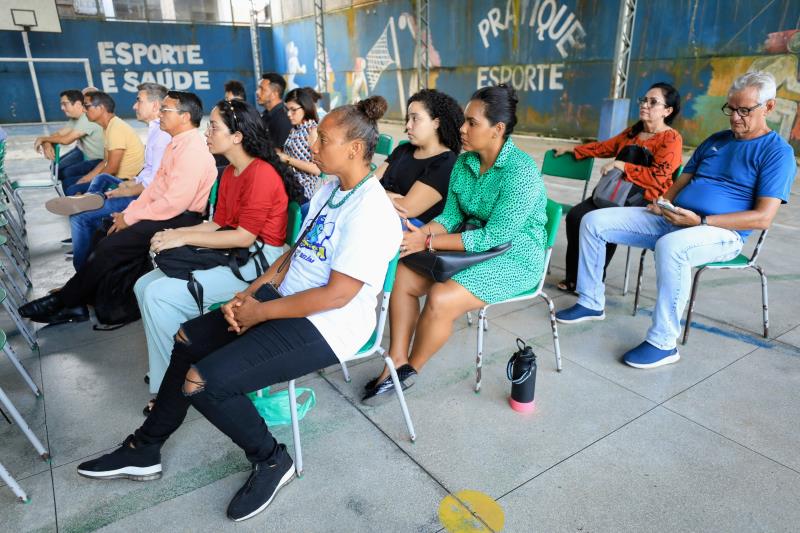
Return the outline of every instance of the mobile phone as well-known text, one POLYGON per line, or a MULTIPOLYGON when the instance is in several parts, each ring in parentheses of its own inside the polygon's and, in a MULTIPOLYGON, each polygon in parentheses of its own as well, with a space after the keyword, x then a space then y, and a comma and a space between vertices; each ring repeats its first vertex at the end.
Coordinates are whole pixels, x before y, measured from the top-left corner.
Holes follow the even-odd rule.
POLYGON ((679 209, 675 206, 669 201, 665 199, 661 199, 656 201, 656 205, 657 205, 662 209, 675 213, 677 213, 679 209))

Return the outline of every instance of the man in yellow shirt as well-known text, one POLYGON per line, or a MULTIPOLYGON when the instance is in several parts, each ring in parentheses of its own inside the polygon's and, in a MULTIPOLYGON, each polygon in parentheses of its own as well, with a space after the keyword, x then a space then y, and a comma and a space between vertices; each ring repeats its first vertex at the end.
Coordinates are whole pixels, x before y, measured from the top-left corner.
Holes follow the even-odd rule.
POLYGON ((106 92, 94 91, 84 94, 84 105, 87 117, 90 121, 99 124, 104 130, 104 159, 90 172, 64 191, 69 196, 86 192, 93 178, 101 173, 105 173, 124 180, 135 178, 144 166, 144 146, 133 128, 114 114, 115 110, 115 102, 106 92))

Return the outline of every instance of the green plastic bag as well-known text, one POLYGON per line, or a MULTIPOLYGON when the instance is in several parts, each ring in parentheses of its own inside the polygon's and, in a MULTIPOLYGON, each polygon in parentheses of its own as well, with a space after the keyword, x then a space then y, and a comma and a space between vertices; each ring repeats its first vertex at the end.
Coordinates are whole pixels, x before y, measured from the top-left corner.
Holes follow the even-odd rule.
MULTIPOLYGON (((268 387, 259 391, 248 393, 248 396, 254 404, 261 417, 264 419, 268 426, 291 424, 291 414, 288 389, 281 390, 277 392, 271 393, 268 387)), ((315 394, 312 388, 304 388, 296 387, 298 421, 302 420, 311 408, 316 404, 315 394), (305 394, 306 400, 302 402, 300 401, 305 394)))

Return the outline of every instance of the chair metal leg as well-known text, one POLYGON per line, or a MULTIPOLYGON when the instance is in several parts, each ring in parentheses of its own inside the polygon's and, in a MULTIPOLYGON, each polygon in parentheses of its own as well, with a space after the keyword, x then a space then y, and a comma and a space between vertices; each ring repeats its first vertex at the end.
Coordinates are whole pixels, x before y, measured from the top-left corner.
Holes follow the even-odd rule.
POLYGON ((472 313, 469 311, 467 311, 466 316, 468 326, 472 326, 473 324, 473 320, 472 313))
POLYGON ((17 370, 23 379, 32 391, 34 395, 38 397, 42 394, 39 389, 32 379, 30 375, 21 363, 7 340, 2 349, 12 364, 17 370))
POLYGON ((30 428, 27 423, 17 410, 1 387, 0 390, 0 403, 9 413, 14 421, 18 426, 43 460, 47 460, 51 457, 45 448, 30 428))
POLYGON ((558 372, 562 372, 562 364, 559 339, 557 328, 557 321, 556 321, 554 305, 552 300, 544 291, 540 292, 540 296, 544 299, 548 306, 552 334, 556 360, 556 367, 558 372))
POLYGON ((302 452, 300 438, 298 417, 297 408, 297 400, 296 395, 295 380, 290 380, 288 386, 288 390, 292 428, 295 456, 295 468, 297 477, 302 477, 303 471, 303 467, 302 452))
POLYGON ((14 269, 17 273, 23 280, 28 288, 32 287, 32 283, 25 272, 15 259, 12 254, 9 250, 7 245, 0 247, 14 269))
POLYGON ((753 265, 750 267, 754 269, 759 273, 761 281, 762 299, 763 332, 763 337, 768 338, 769 334, 768 296, 768 292, 767 277, 762 267, 758 265, 753 265))
POLYGON ((34 334, 28 327, 14 306, 13 302, 9 301, 9 296, 6 294, 6 298, 3 302, 3 305, 15 324, 18 330, 29 345, 31 350, 33 351, 38 348, 38 344, 34 334))
POLYGON ((2 233, 6 238, 6 242, 5 246, 8 247, 16 263, 22 267, 23 271, 28 269, 30 266, 30 262, 27 257, 25 251, 16 240, 16 238, 9 232, 7 225, 3 229, 2 233))
POLYGON ((398 376, 395 367, 394 363, 388 354, 384 358, 386 366, 389 370, 401 409, 409 434, 410 439, 412 443, 416 441, 416 435, 404 395, 404 393, 398 376))
POLYGON ((623 287, 622 293, 623 297, 627 295, 629 284, 630 265, 631 257, 631 248, 630 245, 627 249, 624 278, 623 287))
POLYGON ((647 249, 643 249, 640 258, 636 289, 635 294, 633 312, 633 317, 637 314, 640 295, 643 278, 643 271, 645 256, 647 249))
POLYGON ((685 345, 688 339, 688 335, 691 327, 691 321, 697 292, 699 285, 699 279, 702 272, 707 268, 702 267, 697 270, 693 279, 690 298, 685 323, 684 332, 681 344, 685 345))
POLYGON ((0 260, 0 272, 10 284, 7 285, 0 280, 0 286, 5 289, 11 288, 11 291, 7 290, 6 291, 9 295, 13 295, 12 297, 18 305, 18 306, 26 303, 26 291, 23 291, 17 282, 8 270, 3 262, 0 260))
POLYGON ((483 339, 484 336, 486 315, 487 309, 485 307, 480 309, 478 316, 478 321, 476 365, 476 377, 475 392, 478 393, 480 392, 482 376, 483 339))
POLYGON ((6 485, 10 487, 12 491, 15 495, 20 503, 29 503, 30 500, 25 492, 12 476, 8 472, 0 462, 0 478, 6 485))
POLYGON ((351 377, 348 369, 345 362, 341 362, 340 364, 342 369, 344 380, 347 384, 351 382, 351 377))

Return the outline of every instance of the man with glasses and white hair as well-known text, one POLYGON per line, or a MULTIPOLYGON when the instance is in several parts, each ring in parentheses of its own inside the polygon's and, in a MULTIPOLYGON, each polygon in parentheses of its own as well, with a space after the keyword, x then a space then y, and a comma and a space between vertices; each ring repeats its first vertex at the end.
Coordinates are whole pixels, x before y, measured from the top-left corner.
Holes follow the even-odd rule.
POLYGON ((604 319, 604 295, 603 268, 606 244, 613 243, 655 250, 657 293, 651 324, 644 342, 624 354, 624 363, 636 368, 652 368, 678 361, 677 339, 680 332, 680 319, 689 297, 692 267, 711 262, 730 260, 738 255, 750 231, 768 229, 781 204, 787 203, 796 168, 793 151, 789 144, 767 126, 766 116, 775 108, 776 82, 770 73, 750 72, 736 79, 730 89, 722 111, 730 120, 730 129, 713 134, 696 149, 681 175, 664 195, 646 207, 609 208, 595 211, 584 216, 580 232, 580 252, 577 290, 579 297, 576 305, 555 314, 561 324, 604 319))

